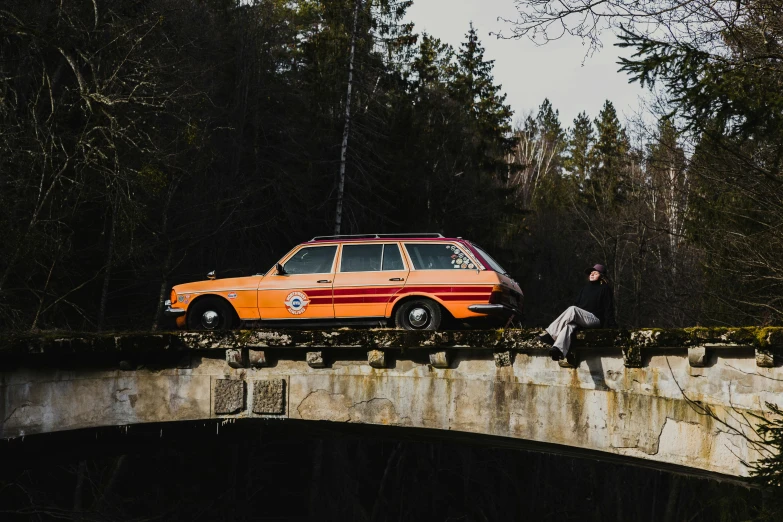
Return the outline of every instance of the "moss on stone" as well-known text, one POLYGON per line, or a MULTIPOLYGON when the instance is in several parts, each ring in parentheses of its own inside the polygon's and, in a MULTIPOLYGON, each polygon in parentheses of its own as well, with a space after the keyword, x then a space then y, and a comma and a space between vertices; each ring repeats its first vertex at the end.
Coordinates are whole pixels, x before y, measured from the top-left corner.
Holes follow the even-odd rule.
POLYGON ((755 328, 745 328, 742 327, 738 328, 728 328, 720 334, 720 339, 730 343, 743 344, 747 344, 751 345, 755 344, 756 339, 755 336, 755 328))
POLYGON ((249 344, 253 334, 253 330, 241 330, 236 333, 237 337, 236 338, 239 343, 249 344))
POLYGON ((763 327, 755 329, 755 341, 758 347, 762 348, 777 347, 783 347, 783 328, 777 327, 763 327))
POLYGON ((709 340, 715 338, 715 329, 706 327, 692 327, 683 329, 688 333, 692 344, 700 344, 700 342, 704 342, 709 340))
POLYGON ((649 346, 654 347, 688 346, 691 337, 688 332, 682 329, 670 329, 655 328, 651 329, 644 329, 635 331, 634 333, 641 332, 650 332, 650 341, 649 346))
POLYGON ((691 335, 691 340, 694 344, 713 343, 721 343, 747 345, 759 347, 778 346, 783 345, 783 328, 779 327, 695 327, 683 329, 691 335))
POLYGON ((622 330, 608 329, 588 329, 586 330, 581 330, 577 332, 575 346, 594 347, 618 346, 624 344, 628 333, 622 330))
MULTIPOLYGON (((0 338, 0 353, 7 355, 16 354, 58 354, 114 352, 148 353, 170 350, 201 350, 246 347, 311 347, 420 348, 471 347, 487 349, 526 350, 538 350, 546 347, 538 340, 539 329, 504 329, 448 331, 435 332, 388 329, 343 329, 318 330, 243 330, 215 332, 161 332, 83 333, 52 331, 7 335, 0 338)), ((682 329, 647 328, 630 331, 624 330, 591 329, 578 331, 574 347, 621 347, 626 351, 631 347, 646 348, 685 347, 711 343, 747 345, 766 350, 779 351, 783 346, 783 327, 695 327, 682 329)))

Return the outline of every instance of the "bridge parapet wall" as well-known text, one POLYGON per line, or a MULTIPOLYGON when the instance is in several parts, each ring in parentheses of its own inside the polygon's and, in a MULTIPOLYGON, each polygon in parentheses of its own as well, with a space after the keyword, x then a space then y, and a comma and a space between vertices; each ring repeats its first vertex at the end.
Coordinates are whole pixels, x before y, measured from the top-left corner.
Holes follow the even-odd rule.
POLYGON ((639 330, 629 332, 596 330, 580 332, 572 359, 562 365, 552 361, 534 331, 520 330, 422 333, 381 330, 244 331, 221 333, 191 333, 27 336, 6 339, 0 349, 0 437, 12 437, 70 429, 152 422, 231 418, 283 418, 430 428, 493 435, 636 458, 655 464, 670 464, 740 477, 749 473, 744 463, 757 459, 756 415, 766 415, 766 402, 781 404, 783 377, 779 359, 782 329, 738 329, 639 330))
MULTIPOLYGON (((251 330, 220 332, 190 332, 91 334, 54 333, 0 337, 0 359, 29 355, 64 356, 68 354, 87 353, 98 354, 121 353, 139 354, 194 350, 251 348, 257 350, 288 348, 397 350, 403 351, 442 350, 490 350, 497 353, 510 352, 535 352, 549 348, 538 340, 537 330, 514 329, 482 331, 413 332, 389 329, 340 329, 333 330, 251 330)), ((712 328, 696 327, 687 329, 585 330, 577 331, 574 354, 593 348, 621 350, 626 367, 640 367, 644 365, 644 355, 662 350, 688 350, 691 364, 697 366, 707 364, 713 352, 730 349, 752 350, 760 367, 773 367, 783 361, 783 328, 773 327, 712 328)))

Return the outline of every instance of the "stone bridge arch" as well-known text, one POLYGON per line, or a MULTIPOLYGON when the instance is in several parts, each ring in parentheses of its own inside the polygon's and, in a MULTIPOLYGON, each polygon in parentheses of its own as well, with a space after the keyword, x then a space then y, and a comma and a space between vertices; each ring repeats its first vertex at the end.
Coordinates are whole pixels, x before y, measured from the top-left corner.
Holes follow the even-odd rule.
POLYGON ((776 359, 779 329, 672 330, 644 330, 633 332, 595 331, 582 332, 571 360, 559 363, 550 360, 532 331, 413 333, 390 330, 262 331, 199 334, 195 333, 9 338, 0 350, 0 436, 7 438, 81 428, 208 419, 274 418, 413 427, 490 435, 644 460, 652 465, 682 465, 695 471, 743 477, 750 472, 744 463, 759 458, 754 427, 767 402, 780 402, 783 375, 776 359))

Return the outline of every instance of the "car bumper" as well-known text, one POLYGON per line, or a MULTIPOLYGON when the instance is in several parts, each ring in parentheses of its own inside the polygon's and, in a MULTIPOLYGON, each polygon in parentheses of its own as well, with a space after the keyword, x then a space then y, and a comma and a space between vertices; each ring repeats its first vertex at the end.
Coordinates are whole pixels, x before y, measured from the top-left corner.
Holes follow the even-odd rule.
POLYGON ((164 304, 165 307, 163 312, 165 316, 174 317, 179 317, 184 316, 187 310, 176 308, 171 308, 171 301, 166 300, 164 304))
POLYGON ((519 317, 523 317, 523 312, 516 308, 503 304, 474 304, 467 307, 472 312, 476 313, 496 316, 509 317, 515 316, 519 317))

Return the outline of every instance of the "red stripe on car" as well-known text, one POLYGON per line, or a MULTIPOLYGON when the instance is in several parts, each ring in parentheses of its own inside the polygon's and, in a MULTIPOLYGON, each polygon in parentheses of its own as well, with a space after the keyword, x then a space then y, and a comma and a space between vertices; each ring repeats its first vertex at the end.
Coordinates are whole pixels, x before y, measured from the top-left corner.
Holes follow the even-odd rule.
POLYGON ((338 297, 334 298, 334 304, 352 304, 375 303, 385 303, 390 301, 390 296, 358 296, 354 297, 338 297))
POLYGON ((492 291, 493 286, 410 286, 402 289, 399 293, 407 293, 418 292, 435 294, 452 293, 478 293, 482 294, 492 291))
POLYGON ((334 295, 366 295, 368 294, 373 295, 394 294, 403 287, 395 286, 397 287, 385 287, 363 288, 334 288, 334 295))

